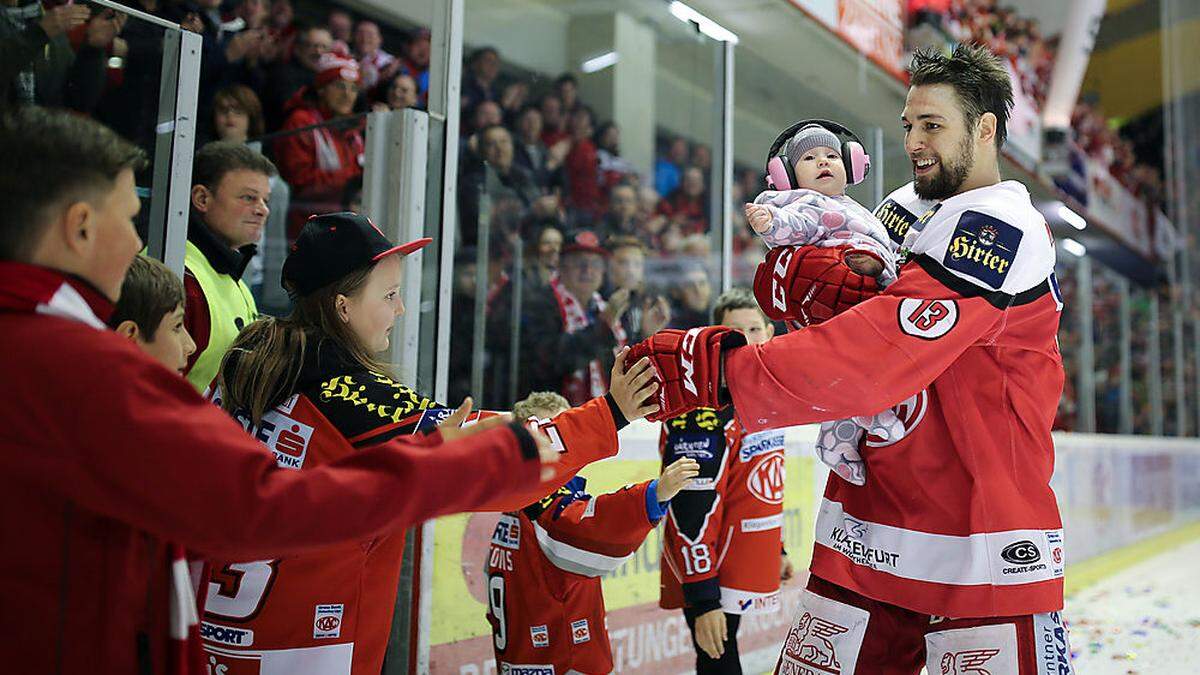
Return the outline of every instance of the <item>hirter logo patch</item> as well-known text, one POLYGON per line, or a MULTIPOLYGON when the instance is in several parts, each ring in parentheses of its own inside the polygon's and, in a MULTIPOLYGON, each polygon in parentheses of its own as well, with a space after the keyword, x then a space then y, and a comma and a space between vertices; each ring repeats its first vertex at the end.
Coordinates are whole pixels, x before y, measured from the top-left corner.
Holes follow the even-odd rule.
POLYGON ((1023 234, 1021 230, 994 217, 974 211, 966 211, 959 218, 958 223, 951 237, 943 263, 946 268, 976 278, 992 288, 1000 289, 1015 259, 1023 234))

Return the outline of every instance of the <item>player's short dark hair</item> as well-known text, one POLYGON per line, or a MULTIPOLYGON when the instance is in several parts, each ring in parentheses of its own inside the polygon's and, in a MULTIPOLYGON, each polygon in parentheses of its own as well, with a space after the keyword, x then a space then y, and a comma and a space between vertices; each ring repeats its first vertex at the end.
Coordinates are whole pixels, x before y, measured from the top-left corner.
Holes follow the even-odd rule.
POLYGON ((985 47, 977 44, 959 44, 949 56, 933 47, 915 52, 909 70, 910 86, 945 84, 952 86, 958 97, 969 128, 974 128, 982 114, 990 112, 996 116, 997 124, 995 137, 997 149, 1002 146, 1007 136, 1007 123, 1013 104, 1012 84, 1007 70, 1000 59, 985 47))
POLYGON ((24 106, 0 115, 0 143, 7 168, 0 171, 0 260, 27 261, 50 220, 52 207, 104 196, 113 189, 117 176, 126 169, 138 171, 147 165, 146 153, 101 124, 76 114, 30 106, 24 106))
POLYGON ((136 324, 145 341, 154 341, 156 331, 163 317, 185 303, 185 296, 182 280, 166 266, 157 260, 140 255, 135 257, 122 284, 120 297, 108 322, 109 328, 115 328, 125 321, 130 320, 136 324))
POLYGON ((244 144, 230 141, 217 141, 206 144, 196 152, 193 164, 192 185, 202 185, 214 191, 228 172, 240 170, 250 170, 270 177, 277 176, 278 170, 268 158, 244 144))
POLYGON ((726 313, 733 310, 742 309, 753 309, 758 311, 763 318, 765 325, 771 322, 762 311, 751 291, 743 288, 733 288, 719 295, 712 311, 712 321, 715 326, 723 323, 726 313))

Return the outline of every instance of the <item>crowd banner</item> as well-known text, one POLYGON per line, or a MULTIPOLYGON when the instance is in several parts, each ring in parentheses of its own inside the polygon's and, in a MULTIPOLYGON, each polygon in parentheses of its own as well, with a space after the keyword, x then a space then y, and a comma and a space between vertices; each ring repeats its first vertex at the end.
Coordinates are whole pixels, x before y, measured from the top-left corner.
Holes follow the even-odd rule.
MULTIPOLYGON (((1200 440, 1077 434, 1055 434, 1056 468, 1053 483, 1063 512, 1068 563, 1076 563, 1200 519, 1200 440)), ((431 672, 465 675, 496 675, 490 629, 486 619, 485 558, 498 514, 469 514, 438 519, 434 526, 433 607, 430 630, 431 672)), ((658 608, 661 538, 661 526, 622 568, 602 581, 616 673, 686 673, 695 667, 689 632, 680 611, 658 608)), ((783 538, 799 577, 783 587, 781 612, 746 618, 738 634, 741 653, 772 652, 783 642, 802 588, 803 572, 810 558, 816 512, 828 472, 813 456, 814 426, 788 429, 783 538)), ((583 469, 593 495, 658 476, 658 425, 640 422, 621 432, 619 455, 583 469)))
POLYGON ((1151 214, 1145 203, 1137 198, 1114 177, 1101 162, 1090 158, 1087 165, 1088 191, 1087 206, 1089 215, 1096 218, 1121 242, 1144 257, 1151 258, 1154 254, 1151 226, 1151 214))
POLYGON ((791 0, 792 4, 802 9, 893 76, 907 82, 904 59, 905 23, 906 8, 904 0, 791 0))

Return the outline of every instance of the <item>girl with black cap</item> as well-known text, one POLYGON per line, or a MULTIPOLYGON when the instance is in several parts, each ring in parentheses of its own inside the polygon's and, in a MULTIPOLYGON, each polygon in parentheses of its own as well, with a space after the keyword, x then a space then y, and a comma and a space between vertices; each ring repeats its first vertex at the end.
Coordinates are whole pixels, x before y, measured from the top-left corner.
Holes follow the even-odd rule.
MULTIPOLYGON (((244 330, 227 355, 218 379, 217 402, 271 449, 280 465, 303 470, 335 460, 394 437, 428 431, 432 453, 440 440, 507 422, 507 416, 492 416, 460 429, 472 406, 469 398, 453 411, 395 381, 377 355, 389 347, 391 327, 404 310, 401 298, 401 259, 431 242, 426 238, 396 246, 365 216, 347 212, 309 218, 282 269, 283 284, 294 297, 296 307, 288 318, 259 320, 244 330)), ((202 637, 213 667, 244 659, 260 661, 263 672, 274 669, 296 674, 379 673, 386 652, 404 548, 403 531, 281 560, 210 564, 202 637)), ((555 418, 534 423, 524 438, 553 439, 547 449, 559 461, 544 467, 540 486, 487 503, 485 510, 518 509, 564 484, 584 464, 616 453, 616 429, 655 409, 641 404, 655 392, 648 360, 626 371, 619 357, 612 392, 555 418)), ((463 474, 462 490, 507 477, 463 474)))

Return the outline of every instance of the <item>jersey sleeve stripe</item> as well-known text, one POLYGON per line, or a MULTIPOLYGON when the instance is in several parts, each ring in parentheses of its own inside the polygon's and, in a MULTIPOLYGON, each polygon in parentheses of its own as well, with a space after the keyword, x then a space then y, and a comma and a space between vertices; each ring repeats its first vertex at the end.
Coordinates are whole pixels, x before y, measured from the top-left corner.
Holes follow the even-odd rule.
POLYGON ((1050 291, 1049 278, 1031 288, 1014 295, 1000 291, 991 291, 966 280, 946 269, 933 258, 925 254, 913 256, 910 262, 916 264, 931 277, 951 290, 966 298, 981 297, 998 309, 1004 310, 1010 307, 1032 303, 1050 291))
POLYGON ((551 563, 563 570, 584 576, 599 577, 613 572, 628 560, 633 557, 633 553, 621 557, 610 556, 579 548, 554 539, 539 523, 534 522, 535 535, 540 549, 551 563))
POLYGON ((397 422, 374 428, 361 434, 347 439, 350 444, 357 448, 382 442, 398 436, 412 432, 425 411, 421 411, 397 422))

